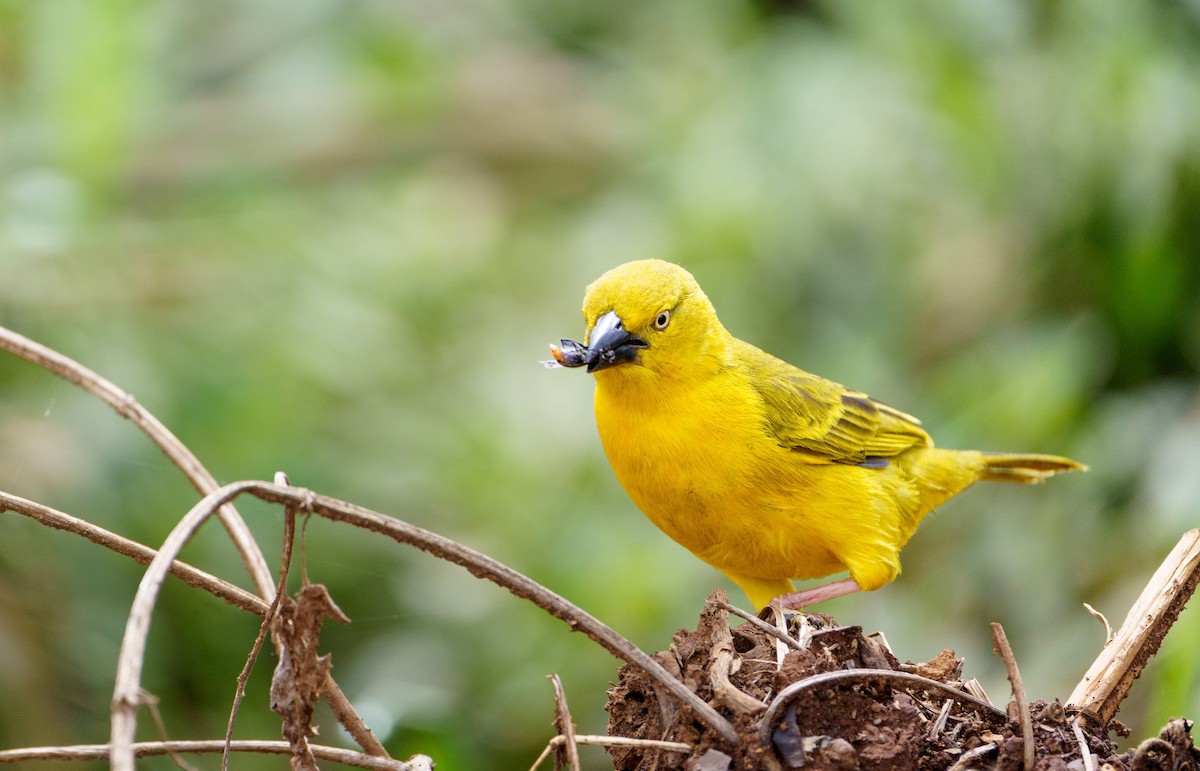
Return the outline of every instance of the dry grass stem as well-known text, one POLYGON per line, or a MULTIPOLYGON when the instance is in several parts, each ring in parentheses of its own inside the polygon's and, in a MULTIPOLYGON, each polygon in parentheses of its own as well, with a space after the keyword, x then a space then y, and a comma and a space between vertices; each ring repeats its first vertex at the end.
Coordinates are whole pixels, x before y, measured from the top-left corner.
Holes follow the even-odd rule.
POLYGON ((1032 771, 1035 763, 1035 751, 1033 727, 1023 683, 1015 657, 1002 626, 996 622, 991 622, 991 628, 996 650, 1004 661, 1016 706, 1023 739, 1023 766, 1025 771, 1032 771))
POLYGON ((1135 680, 1158 649, 1163 639, 1200 581, 1200 528, 1185 533, 1154 574, 1132 607, 1117 633, 1103 648, 1069 698, 1067 705, 1104 724, 1112 720, 1135 680))
MULTIPOLYGON (((309 745, 315 758, 354 767, 382 771, 433 771, 433 762, 425 755, 416 755, 405 761, 367 755, 356 751, 319 745, 309 745)), ((0 751, 0 764, 36 761, 68 761, 73 762, 103 760, 111 755, 111 745, 92 744, 26 748, 0 751)), ((227 743, 222 739, 214 740, 141 742, 131 745, 136 758, 166 755, 173 753, 210 754, 223 752, 227 743)), ((283 741, 234 740, 230 746, 233 752, 246 753, 291 755, 292 747, 283 741)))
POLYGON ((116 680, 111 708, 110 761, 115 771, 134 771, 133 741, 135 734, 137 709, 140 704, 140 683, 149 626, 160 588, 170 565, 203 522, 247 487, 247 482, 220 489, 206 496, 191 509, 170 533, 148 567, 139 585, 126 625, 116 669, 116 680))

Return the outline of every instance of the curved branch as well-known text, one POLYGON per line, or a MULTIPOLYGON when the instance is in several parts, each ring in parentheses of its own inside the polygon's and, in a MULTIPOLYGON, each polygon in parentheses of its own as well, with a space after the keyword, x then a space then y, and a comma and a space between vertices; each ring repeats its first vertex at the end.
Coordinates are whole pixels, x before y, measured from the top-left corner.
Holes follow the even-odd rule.
POLYGON ((227 485, 206 496, 183 517, 163 544, 142 579, 130 613, 119 656, 113 697, 111 735, 111 764, 117 771, 132 771, 134 758, 132 750, 140 692, 140 677, 149 625, 158 592, 169 566, 199 526, 221 506, 247 492, 268 502, 303 506, 323 516, 374 531, 466 568, 472 575, 495 582, 517 596, 530 601, 582 632, 620 659, 638 666, 687 707, 702 721, 734 747, 740 742, 731 724, 654 660, 610 627, 558 595, 520 573, 483 554, 430 531, 346 502, 313 493, 306 489, 245 480, 227 485))
POLYGON ((157 597, 169 566, 205 520, 226 503, 255 483, 240 483, 224 487, 206 496, 191 509, 170 533, 142 577, 127 622, 118 659, 111 713, 110 758, 111 766, 118 771, 135 771, 133 744, 136 726, 136 713, 141 701, 140 679, 149 627, 157 597))
POLYGON ((779 711, 802 692, 823 685, 842 682, 861 682, 874 681, 878 682, 897 681, 937 690, 966 705, 1000 718, 1007 717, 1004 713, 991 704, 941 682, 911 673, 884 669, 853 669, 820 673, 797 681, 784 688, 769 705, 760 724, 760 740, 763 747, 770 747, 773 731, 777 723, 779 711))
POLYGON ((529 601, 563 621, 574 631, 580 631, 613 655, 640 668, 659 683, 680 702, 692 710, 696 717, 733 746, 738 746, 740 741, 731 723, 697 695, 672 676, 655 660, 613 629, 582 609, 528 577, 488 556, 431 531, 353 504, 303 490, 261 484, 246 491, 260 498, 279 503, 308 500, 315 513, 374 531, 463 567, 474 576, 496 583, 516 596, 529 601))
MULTIPOLYGON (((217 482, 191 451, 155 417, 141 406, 132 396, 101 376, 68 357, 0 325, 0 348, 44 368, 96 396, 133 423, 155 443, 169 460, 178 468, 199 492, 206 494, 217 488, 217 482)), ((173 572, 188 582, 201 587, 246 610, 262 615, 274 596, 275 586, 264 556, 242 518, 232 506, 226 505, 219 510, 218 515, 230 536, 263 602, 254 602, 247 593, 227 583, 223 588, 197 576, 207 574, 184 567, 173 572)), ((83 535, 93 541, 130 556, 144 564, 153 559, 153 550, 59 512, 53 512, 62 516, 45 518, 45 523, 83 535)), ((366 751, 374 755, 385 755, 382 746, 354 709, 332 676, 325 680, 324 694, 342 724, 366 751)), ((32 511, 13 508, 26 514, 32 511)))

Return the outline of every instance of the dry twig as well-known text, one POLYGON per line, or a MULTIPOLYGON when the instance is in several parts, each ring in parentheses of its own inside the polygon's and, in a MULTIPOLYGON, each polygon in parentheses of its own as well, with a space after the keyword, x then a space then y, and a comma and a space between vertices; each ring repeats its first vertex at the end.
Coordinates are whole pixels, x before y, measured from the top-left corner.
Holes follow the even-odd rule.
POLYGON ((931 725, 928 734, 930 740, 936 741, 944 730, 955 700, 947 698, 940 709, 937 717, 931 725))
POLYGON ((773 625, 769 624, 756 616, 745 611, 725 601, 714 600, 709 603, 745 620, 781 642, 796 650, 804 649, 797 641, 773 625))
POLYGON ((1035 761, 1035 752, 1033 727, 1023 682, 1012 650, 1002 626, 996 622, 991 622, 991 628, 996 650, 1001 656, 1005 663, 1015 702, 1023 740, 1024 771, 1032 771, 1035 761))
MULTIPOLYGON (((766 704, 735 687, 729 679, 735 657, 732 635, 724 615, 719 615, 712 629, 713 645, 709 675, 716 698, 723 704, 735 712, 748 715, 756 715, 766 710, 766 704)), ((709 603, 720 607, 721 602, 709 603)))
MULTIPOLYGON (((81 519, 38 503, 0 491, 0 512, 11 511, 28 517, 44 525, 75 534, 144 565, 149 564, 157 553, 155 550, 81 519)), ((179 560, 171 563, 170 572, 191 586, 202 589, 238 608, 261 616, 267 612, 269 605, 265 600, 234 585, 179 560)))
MULTIPOLYGON (((604 736, 576 734, 573 741, 578 745, 589 746, 599 746, 609 748, 636 747, 646 749, 651 749, 684 754, 690 754, 695 747, 685 743, 668 741, 615 736, 604 736)), ((565 742, 564 737, 560 735, 552 738, 530 768, 530 771, 536 771, 552 752, 565 742)))
POLYGON ((1068 706, 1105 725, 1115 717, 1121 703, 1149 660, 1157 651, 1162 641, 1200 581, 1200 528, 1185 533, 1142 591, 1117 633, 1104 647, 1068 699, 1068 706))
POLYGON ((295 513, 293 507, 287 507, 285 513, 283 539, 279 577, 269 610, 264 616, 255 640, 244 664, 236 680, 236 689, 228 720, 225 738, 227 747, 221 761, 222 771, 228 771, 230 753, 228 748, 232 741, 234 727, 250 674, 273 623, 278 614, 281 600, 285 595, 294 539, 295 513))
POLYGON ((575 734, 575 727, 567 703, 561 680, 557 674, 548 676, 553 686, 556 709, 555 726, 562 741, 561 748, 565 757, 567 767, 572 771, 581 771, 580 759, 575 734))
MULTIPOLYGON (((165 722, 158 707, 158 698, 143 690, 143 702, 147 707, 160 740, 165 743, 169 743, 168 733, 165 722)), ((179 752, 169 749, 166 753, 177 767, 183 771, 198 771, 184 760, 179 752)))
POLYGON ((1085 771, 1096 771, 1096 761, 1090 750, 1080 724, 1079 718, 1077 715, 1071 722, 1073 731, 1079 745, 1085 771))
MULTIPOLYGON (((428 756, 416 755, 405 761, 367 755, 356 751, 319 745, 310 745, 313 755, 317 758, 350 766, 381 771, 432 771, 433 763, 428 756)), ((0 751, 0 764, 45 760, 79 761, 102 760, 111 755, 111 745, 102 744, 23 748, 0 751)), ((140 742, 132 745, 133 754, 138 758, 165 755, 173 753, 210 754, 223 752, 226 745, 225 739, 213 740, 140 742)), ((234 740, 230 746, 233 752, 244 753, 291 755, 292 747, 285 741, 234 740)))

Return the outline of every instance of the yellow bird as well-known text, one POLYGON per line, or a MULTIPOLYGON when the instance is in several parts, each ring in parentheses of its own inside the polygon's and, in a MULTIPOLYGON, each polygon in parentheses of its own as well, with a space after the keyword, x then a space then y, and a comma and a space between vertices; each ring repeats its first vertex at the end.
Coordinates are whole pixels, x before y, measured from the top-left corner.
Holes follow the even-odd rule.
POLYGON ((569 340, 551 348, 557 366, 586 367, 595 377, 595 414, 602 445, 618 480, 638 507, 662 531, 740 586, 757 609, 779 598, 779 605, 794 608, 857 591, 873 591, 894 580, 900 571, 899 552, 929 511, 979 480, 1037 483, 1056 473, 1087 468, 1068 458, 1035 454, 998 454, 937 448, 914 417, 833 382, 801 370, 729 334, 690 272, 661 259, 629 262, 607 272, 587 288, 583 308, 587 331, 584 346, 569 340), (850 578, 797 593, 789 580, 817 578, 848 570, 850 578))

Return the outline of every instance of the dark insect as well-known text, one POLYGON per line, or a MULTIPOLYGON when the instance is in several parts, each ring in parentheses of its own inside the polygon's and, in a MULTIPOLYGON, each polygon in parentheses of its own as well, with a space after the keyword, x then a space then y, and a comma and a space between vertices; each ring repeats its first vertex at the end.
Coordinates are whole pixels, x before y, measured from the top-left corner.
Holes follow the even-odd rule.
POLYGON ((560 339, 561 347, 551 343, 550 349, 554 359, 541 362, 548 368, 561 367, 571 368, 584 366, 587 362, 588 347, 572 340, 560 339))

